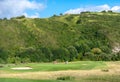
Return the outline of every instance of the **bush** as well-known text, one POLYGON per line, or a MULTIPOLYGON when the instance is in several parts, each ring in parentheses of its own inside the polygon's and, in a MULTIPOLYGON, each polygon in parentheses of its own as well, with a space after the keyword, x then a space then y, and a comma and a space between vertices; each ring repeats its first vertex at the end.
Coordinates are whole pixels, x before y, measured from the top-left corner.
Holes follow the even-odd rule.
POLYGON ((63 77, 58 77, 57 80, 74 80, 75 78, 76 77, 66 76, 61 76, 63 77))
POLYGON ((23 15, 21 16, 16 17, 17 19, 21 19, 26 17, 23 15))
POLYGON ((3 68, 5 66, 1 65, 0 64, 0 68, 3 68))
POLYGON ((105 72, 109 72, 109 70, 107 69, 103 69, 100 71, 105 72))
POLYGON ((1 58, 0 57, 0 63, 2 64, 6 62, 1 58))
POLYGON ((80 19, 76 21, 76 24, 80 24, 81 23, 81 19, 80 19))
POLYGON ((95 54, 100 54, 102 52, 101 49, 97 48, 93 48, 91 51, 95 54))

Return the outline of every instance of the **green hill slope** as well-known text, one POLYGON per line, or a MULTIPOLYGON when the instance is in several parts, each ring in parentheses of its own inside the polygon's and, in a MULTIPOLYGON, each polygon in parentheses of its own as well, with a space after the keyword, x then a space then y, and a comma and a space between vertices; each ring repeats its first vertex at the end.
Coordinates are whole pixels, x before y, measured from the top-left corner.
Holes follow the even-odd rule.
POLYGON ((86 60, 120 60, 120 55, 119 51, 120 47, 120 14, 118 13, 109 13, 111 12, 103 13, 99 13, 85 12, 80 14, 74 15, 69 15, 55 16, 48 18, 40 19, 42 18, 37 18, 33 19, 21 17, 12 18, 9 20, 0 20, 0 62, 3 63, 18 63, 23 62, 21 63, 28 62, 40 62, 44 61, 45 62, 57 60, 61 61, 86 60), (115 53, 111 52, 114 50, 115 53))

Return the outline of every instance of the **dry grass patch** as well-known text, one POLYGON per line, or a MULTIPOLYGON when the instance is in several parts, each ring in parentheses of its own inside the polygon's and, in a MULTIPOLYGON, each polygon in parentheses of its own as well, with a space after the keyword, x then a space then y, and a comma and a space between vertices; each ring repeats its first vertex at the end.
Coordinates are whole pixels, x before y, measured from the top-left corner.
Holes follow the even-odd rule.
POLYGON ((4 78, 2 77, 7 78, 15 78, 30 79, 55 79, 62 76, 71 76, 77 78, 77 79, 88 76, 94 75, 98 76, 96 75, 114 75, 119 74, 114 72, 114 71, 107 72, 103 72, 100 70, 69 70, 67 71, 61 71, 47 72, 35 72, 21 73, 16 73, 12 74, 14 73, 9 74, 11 73, 7 74, 0 74, 0 77, 4 78))

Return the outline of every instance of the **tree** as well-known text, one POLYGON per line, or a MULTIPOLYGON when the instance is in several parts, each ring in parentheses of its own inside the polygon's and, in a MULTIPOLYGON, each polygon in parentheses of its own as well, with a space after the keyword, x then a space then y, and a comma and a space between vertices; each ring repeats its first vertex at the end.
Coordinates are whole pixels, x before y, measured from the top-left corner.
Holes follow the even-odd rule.
POLYGON ((61 16, 64 14, 60 13, 60 17, 61 16))
POLYGON ((3 17, 3 20, 7 20, 6 16, 4 19, 3 17))
POLYGON ((90 51, 95 55, 93 56, 95 60, 100 61, 98 60, 103 60, 101 58, 101 54, 102 52, 100 48, 94 48, 90 51))
POLYGON ((110 13, 114 12, 112 10, 108 10, 109 14, 110 13))
POLYGON ((70 61, 72 61, 77 58, 78 54, 78 53, 75 47, 73 46, 69 46, 68 49, 70 57, 70 61))
POLYGON ((2 62, 6 62, 8 57, 7 51, 6 51, 2 48, 0 48, 0 58, 1 62, 0 63, 2 62))
POLYGON ((118 62, 120 59, 120 50, 117 54, 116 52, 117 58, 118 62))
POLYGON ((80 19, 76 21, 76 24, 80 24, 81 23, 81 19, 80 19))
POLYGON ((82 53, 84 56, 85 52, 89 52, 90 50, 90 49, 86 42, 84 41, 83 41, 76 43, 75 46, 78 52, 78 53, 82 53))
POLYGON ((100 48, 94 48, 90 51, 95 54, 100 54, 102 52, 100 48))
POLYGON ((53 17, 56 17, 58 15, 54 14, 53 17))
POLYGON ((42 47, 44 48, 41 48, 43 54, 44 53, 46 58, 49 62, 52 61, 53 54, 52 53, 50 49, 46 47, 42 47))
POLYGON ((26 17, 23 15, 21 16, 16 17, 17 19, 21 19, 26 17))
POLYGON ((69 53, 67 49, 65 48, 56 48, 58 49, 54 49, 53 52, 53 61, 57 60, 57 59, 61 61, 64 61, 69 60, 69 53))
POLYGON ((104 10, 100 12, 105 13, 107 12, 104 10))

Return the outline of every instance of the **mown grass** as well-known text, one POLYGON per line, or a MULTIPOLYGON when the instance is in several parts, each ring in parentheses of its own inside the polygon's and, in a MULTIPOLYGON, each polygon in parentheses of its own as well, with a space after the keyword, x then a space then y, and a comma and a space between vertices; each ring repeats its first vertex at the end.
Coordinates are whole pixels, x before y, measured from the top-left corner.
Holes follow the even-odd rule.
POLYGON ((99 61, 95 62, 97 61, 79 61, 77 62, 69 62, 68 64, 62 63, 55 63, 57 64, 49 63, 33 63, 25 64, 11 65, 5 65, 1 68, 0 69, 1 71, 16 72, 28 72, 43 71, 52 71, 67 70, 87 70, 96 69, 105 68, 106 66, 105 62, 99 61), (30 67, 34 69, 31 70, 11 70, 13 69, 10 69, 14 67, 30 67))

